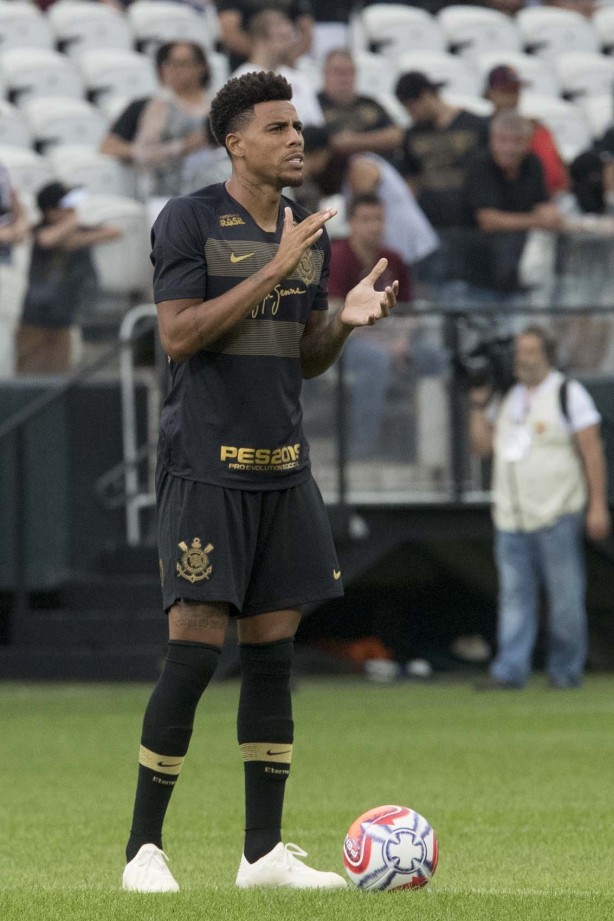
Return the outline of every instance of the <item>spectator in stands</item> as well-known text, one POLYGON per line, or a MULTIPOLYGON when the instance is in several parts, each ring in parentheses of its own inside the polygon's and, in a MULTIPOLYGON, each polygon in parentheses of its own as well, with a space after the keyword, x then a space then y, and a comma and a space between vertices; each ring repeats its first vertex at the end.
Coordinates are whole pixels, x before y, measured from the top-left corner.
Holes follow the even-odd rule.
POLYGON ((438 237, 428 219, 417 203, 413 194, 396 168, 381 156, 369 153, 359 153, 350 158, 344 181, 344 194, 348 202, 357 195, 368 192, 376 194, 383 203, 385 214, 384 244, 398 253, 406 266, 413 266, 436 250, 439 245, 438 237))
POLYGON ((394 123, 386 109, 374 98, 358 92, 356 82, 356 66, 350 51, 343 49, 330 51, 325 60, 323 70, 323 87, 318 97, 326 123, 331 133, 331 147, 336 153, 347 156, 364 150, 389 156, 400 145, 403 135, 402 129, 394 123))
POLYGON ((469 429, 472 450, 481 457, 493 456, 493 511, 496 558, 499 579, 498 650, 491 667, 491 681, 485 686, 492 690, 521 689, 529 678, 539 619, 539 588, 544 587, 549 607, 547 671, 551 687, 563 689, 577 688, 582 684, 587 647, 584 539, 603 540, 610 532, 605 461, 599 426, 601 419, 588 392, 578 381, 566 380, 555 368, 555 345, 540 326, 528 326, 516 337, 514 365, 516 385, 494 406, 488 385, 470 390, 469 429))
POLYGON ((17 358, 17 372, 21 374, 54 374, 66 372, 71 367, 74 337, 73 328, 78 312, 91 306, 97 292, 96 275, 91 256, 91 247, 117 238, 122 235, 119 229, 109 225, 83 226, 76 209, 81 196, 86 193, 79 189, 70 189, 59 182, 52 182, 42 188, 36 198, 42 219, 34 231, 34 244, 32 249, 28 284, 21 322, 16 336, 17 358))
POLYGON ((469 160, 476 151, 487 147, 488 139, 488 122, 486 118, 447 103, 440 95, 440 90, 444 84, 431 81, 424 73, 412 71, 399 76, 394 93, 410 116, 412 123, 406 131, 395 163, 415 194, 418 203, 439 235, 441 245, 438 250, 416 267, 416 282, 421 284, 424 296, 439 299, 446 297, 450 281, 458 276, 458 266, 454 265, 454 255, 459 249, 458 237, 460 232, 462 190, 469 160))
MULTIPOLYGON (((395 369, 408 358, 408 342, 397 336, 369 330, 367 334, 359 330, 347 342, 342 356, 351 397, 350 406, 349 450, 351 459, 371 459, 379 454, 381 429, 387 393, 395 369)), ((355 197, 348 206, 349 238, 333 240, 331 247, 331 264, 328 288, 330 309, 340 307, 349 291, 369 274, 372 265, 382 258, 388 259, 388 265, 376 286, 382 290, 396 279, 400 282, 397 297, 398 302, 410 301, 409 273, 397 253, 384 246, 385 210, 377 195, 366 193, 355 197)))
POLYGON ((469 304, 489 303, 516 304, 523 302, 525 293, 519 275, 520 261, 528 231, 536 229, 556 232, 564 227, 563 216, 548 194, 541 162, 530 149, 533 128, 530 122, 515 112, 507 111, 497 115, 491 122, 488 149, 475 155, 469 168, 463 188, 463 222, 467 229, 462 247, 461 276, 466 283, 466 299, 469 304))
MULTIPOLYGON (((384 210, 384 232, 383 245, 397 253, 407 268, 437 249, 438 243, 436 234, 415 200, 412 193, 398 172, 388 161, 376 154, 362 153, 351 157, 344 177, 342 203, 338 216, 329 223, 330 234, 334 236, 335 228, 345 223, 348 206, 356 196, 367 193, 375 195, 382 203, 384 210)), ((306 207, 319 207, 320 200, 327 195, 325 178, 328 171, 331 157, 328 128, 323 127, 309 127, 304 130, 304 185, 295 191, 297 200, 306 207)))
MULTIPOLYGON (((550 131, 538 121, 531 119, 532 133, 530 141, 530 150, 539 158, 543 165, 546 184, 550 197, 567 190, 569 186, 569 179, 566 168, 550 131)), ((505 111, 518 111, 521 91, 524 84, 518 73, 513 67, 506 65, 498 65, 490 71, 487 78, 484 96, 493 103, 495 115, 505 111)))
POLYGON ((253 16, 265 9, 276 9, 285 13, 293 23, 295 30, 295 39, 293 51, 295 64, 296 58, 310 51, 314 21, 311 0, 216 0, 216 4, 220 29, 220 43, 228 56, 231 70, 235 70, 250 58, 252 41, 249 30, 251 20, 253 16))
POLYGON ((116 157, 131 166, 134 161, 134 140, 137 135, 141 116, 151 97, 140 97, 131 101, 119 114, 110 126, 108 131, 101 141, 100 148, 101 153, 116 157))
POLYGON ((308 77, 294 66, 297 46, 297 33, 289 17, 278 9, 266 9, 251 17, 249 28, 251 47, 249 59, 232 73, 230 77, 237 77, 253 71, 272 71, 284 77, 291 84, 293 93, 293 102, 298 114, 304 125, 323 124, 323 115, 315 92, 308 77))
POLYGON ((14 359, 13 344, 15 327, 18 319, 22 292, 22 275, 15 263, 14 247, 24 242, 28 236, 29 224, 26 212, 17 193, 13 187, 7 169, 0 163, 0 378, 12 376, 14 368, 14 359))
POLYGON ((195 42, 170 42, 161 46, 156 53, 156 65, 160 75, 163 91, 148 102, 141 115, 132 150, 135 165, 146 172, 148 181, 145 193, 149 196, 170 197, 181 193, 181 177, 184 157, 206 145, 203 123, 211 105, 207 90, 210 80, 210 70, 204 50, 195 42))

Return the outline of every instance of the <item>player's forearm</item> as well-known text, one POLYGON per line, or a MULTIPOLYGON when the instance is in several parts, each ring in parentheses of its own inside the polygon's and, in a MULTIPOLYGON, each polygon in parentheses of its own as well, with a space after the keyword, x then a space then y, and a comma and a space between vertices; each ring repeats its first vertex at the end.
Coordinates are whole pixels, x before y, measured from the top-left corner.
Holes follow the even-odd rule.
POLYGON ((190 303, 162 302, 158 304, 160 339, 165 353, 176 362, 184 361, 228 333, 256 307, 283 278, 283 270, 278 270, 272 262, 218 298, 190 303))
POLYGON ((301 341, 301 361, 303 377, 307 379, 318 376, 323 373, 337 360, 352 329, 342 323, 338 312, 336 312, 331 319, 305 335, 301 341))

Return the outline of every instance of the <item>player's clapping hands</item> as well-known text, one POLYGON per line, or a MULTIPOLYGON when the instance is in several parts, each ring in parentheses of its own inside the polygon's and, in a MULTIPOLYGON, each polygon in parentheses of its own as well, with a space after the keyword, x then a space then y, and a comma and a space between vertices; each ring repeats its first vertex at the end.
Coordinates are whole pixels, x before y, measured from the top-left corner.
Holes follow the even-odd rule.
POLYGON ((356 327, 373 325, 380 319, 389 315, 390 311, 397 303, 398 281, 395 280, 391 286, 387 286, 383 292, 375 290, 374 285, 385 270, 388 263, 386 259, 382 258, 376 264, 369 274, 347 294, 340 315, 341 321, 348 326, 356 327))

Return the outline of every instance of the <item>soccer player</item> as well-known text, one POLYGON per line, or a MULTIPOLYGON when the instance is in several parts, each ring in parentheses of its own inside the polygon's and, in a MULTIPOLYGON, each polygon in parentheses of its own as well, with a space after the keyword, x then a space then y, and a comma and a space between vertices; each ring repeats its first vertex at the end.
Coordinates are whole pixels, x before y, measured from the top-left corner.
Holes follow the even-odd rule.
POLYGON ((314 870, 297 858, 306 852, 280 840, 284 791, 292 757, 293 729, 290 684, 294 638, 303 604, 342 595, 341 574, 324 505, 310 473, 309 448, 303 432, 300 396, 302 378, 321 374, 336 360, 352 328, 373 325, 396 305, 397 280, 378 293, 373 286, 388 265, 383 258, 347 296, 339 312, 328 318, 326 288, 330 248, 324 225, 336 213, 330 209, 311 214, 281 195, 283 187, 300 185, 303 173, 303 140, 290 85, 282 76, 260 71, 227 82, 212 102, 211 129, 232 158, 231 180, 169 201, 153 227, 154 288, 161 341, 170 361, 171 386, 161 417, 157 482, 159 552, 164 604, 169 624, 168 656, 143 718, 136 799, 122 887, 141 892, 178 891, 162 848, 162 821, 188 749, 196 707, 215 670, 230 615, 237 616, 241 680, 237 730, 245 777, 245 840, 236 882, 237 887, 341 888, 346 884, 338 874, 314 870))

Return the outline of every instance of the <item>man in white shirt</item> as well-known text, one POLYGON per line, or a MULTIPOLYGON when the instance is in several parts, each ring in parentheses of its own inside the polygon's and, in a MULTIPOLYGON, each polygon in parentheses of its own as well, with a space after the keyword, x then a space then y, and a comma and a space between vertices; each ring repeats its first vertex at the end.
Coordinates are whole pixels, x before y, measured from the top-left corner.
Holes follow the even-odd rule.
POLYGON ((593 541, 605 538, 610 531, 605 462, 599 426, 601 419, 590 395, 578 381, 568 380, 555 368, 554 344, 539 326, 529 326, 516 337, 514 367, 517 384, 493 407, 489 386, 471 389, 469 401, 469 432, 472 451, 482 457, 493 455, 492 507, 495 530, 495 555, 499 579, 498 650, 491 667, 490 689, 522 688, 529 678, 539 619, 539 588, 543 585, 548 601, 549 621, 546 669, 552 687, 569 688, 581 686, 587 650, 585 583, 584 534, 593 541))
POLYGON ((292 87, 294 105, 303 125, 324 125, 324 117, 315 91, 308 76, 294 66, 299 47, 297 34, 294 26, 288 16, 280 10, 272 9, 265 9, 251 18, 249 26, 249 33, 251 40, 251 53, 248 61, 241 65, 231 74, 231 78, 255 71, 272 71, 284 77, 292 87))

